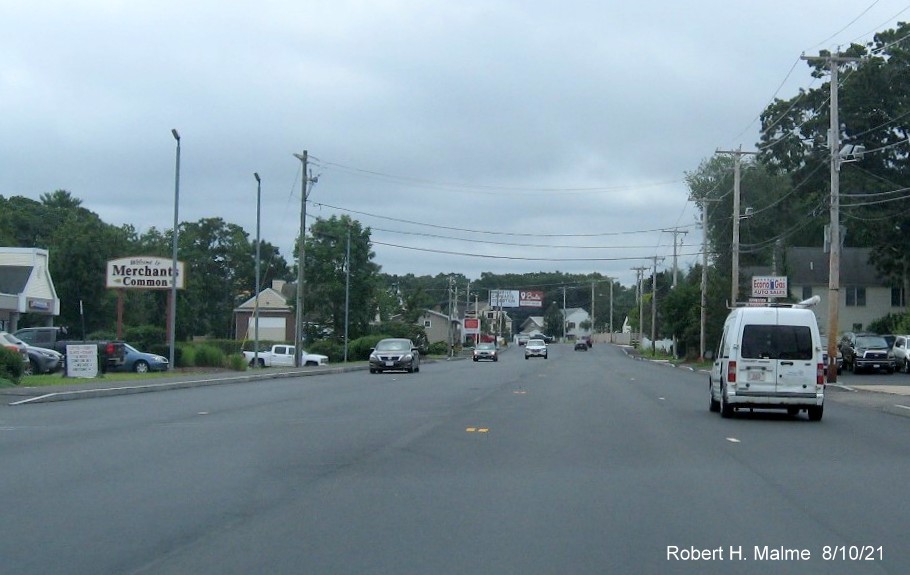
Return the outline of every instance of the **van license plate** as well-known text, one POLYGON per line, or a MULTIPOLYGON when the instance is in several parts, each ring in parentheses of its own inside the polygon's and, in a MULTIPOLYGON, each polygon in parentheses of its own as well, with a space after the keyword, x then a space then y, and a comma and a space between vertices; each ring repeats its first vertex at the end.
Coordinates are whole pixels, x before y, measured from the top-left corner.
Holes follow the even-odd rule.
POLYGON ((748 381, 764 381, 764 371, 748 371, 748 381))

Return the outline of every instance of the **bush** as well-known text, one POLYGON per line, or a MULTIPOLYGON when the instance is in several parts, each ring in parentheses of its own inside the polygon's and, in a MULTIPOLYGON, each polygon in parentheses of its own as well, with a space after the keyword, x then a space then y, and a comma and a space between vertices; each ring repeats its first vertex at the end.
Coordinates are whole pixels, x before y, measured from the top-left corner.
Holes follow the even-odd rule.
POLYGON ((378 342, 386 336, 380 335, 367 335, 349 342, 349 360, 354 361, 367 361, 372 350, 378 342))
POLYGON ((127 328, 124 332, 124 340, 132 345, 141 351, 151 350, 154 346, 160 346, 164 341, 168 351, 162 354, 159 352, 151 352, 167 357, 169 352, 168 337, 165 329, 154 325, 145 325, 127 328))
POLYGON ((429 345, 428 351, 429 355, 448 355, 449 349, 449 344, 444 341, 438 341, 433 343, 429 345))
POLYGON ((190 344, 183 344, 180 346, 175 348, 175 367, 194 367, 196 364, 196 348, 190 344))
MULTIPOLYGON (((343 344, 330 340, 320 340, 314 342, 306 347, 305 351, 315 354, 320 354, 328 356, 330 363, 343 361, 344 355, 344 349, 343 344)), ((350 358, 350 344, 349 346, 349 360, 350 358)))
MULTIPOLYGON (((160 355, 169 359, 170 349, 168 344, 157 344, 151 346, 145 350, 141 349, 139 350, 149 353, 160 355)), ((174 354, 175 356, 174 367, 182 365, 182 358, 183 352, 180 346, 175 346, 174 354)))
POLYGON ((201 367, 223 367, 226 365, 225 354, 219 347, 206 344, 198 346, 195 350, 195 358, 194 365, 201 367))
POLYGON ((5 380, 11 382, 14 386, 20 383, 24 368, 21 355, 17 352, 0 346, 0 380, 5 380))
POLYGON ((247 367, 247 362, 242 354, 229 354, 226 359, 228 368, 235 371, 245 371, 247 367))

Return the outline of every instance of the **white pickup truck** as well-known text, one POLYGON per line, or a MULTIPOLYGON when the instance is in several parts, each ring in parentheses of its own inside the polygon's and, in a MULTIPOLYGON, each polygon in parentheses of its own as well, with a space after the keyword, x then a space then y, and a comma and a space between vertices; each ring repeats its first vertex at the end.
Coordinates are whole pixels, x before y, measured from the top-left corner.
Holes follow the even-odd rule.
MULTIPOLYGON (((294 367, 294 345, 272 345, 271 350, 258 352, 258 363, 260 367, 276 367, 280 366, 289 367, 294 367)), ((328 357, 324 355, 307 353, 305 350, 301 352, 301 358, 300 365, 310 366, 323 365, 328 364, 328 357)), ((246 361, 252 367, 256 363, 257 355, 252 351, 244 351, 243 354, 246 361)))

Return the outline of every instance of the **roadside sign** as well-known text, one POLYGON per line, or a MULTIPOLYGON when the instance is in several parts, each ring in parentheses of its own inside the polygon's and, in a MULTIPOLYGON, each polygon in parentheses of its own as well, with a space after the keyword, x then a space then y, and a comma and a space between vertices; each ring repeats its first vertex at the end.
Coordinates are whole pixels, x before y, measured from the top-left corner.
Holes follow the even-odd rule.
POLYGON ((788 289, 787 276, 752 276, 752 297, 788 297, 788 289))
POLYGON ((86 378, 93 378, 98 376, 98 349, 96 345, 66 345, 66 371, 67 377, 86 378))

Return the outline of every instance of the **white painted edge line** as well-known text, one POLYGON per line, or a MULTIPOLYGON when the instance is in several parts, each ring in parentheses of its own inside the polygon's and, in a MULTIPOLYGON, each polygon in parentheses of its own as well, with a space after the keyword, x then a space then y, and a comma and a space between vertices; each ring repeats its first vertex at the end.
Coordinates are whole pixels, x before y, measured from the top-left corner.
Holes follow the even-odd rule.
POLYGON ((731 437, 726 437, 728 438, 724 438, 729 442, 734 443, 741 443, 741 441, 735 438, 731 437))
POLYGON ((910 406, 908 406, 900 404, 894 404, 894 407, 903 409, 910 410, 910 406))

